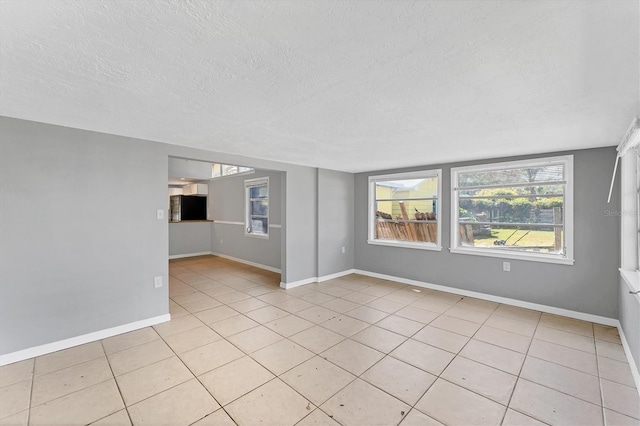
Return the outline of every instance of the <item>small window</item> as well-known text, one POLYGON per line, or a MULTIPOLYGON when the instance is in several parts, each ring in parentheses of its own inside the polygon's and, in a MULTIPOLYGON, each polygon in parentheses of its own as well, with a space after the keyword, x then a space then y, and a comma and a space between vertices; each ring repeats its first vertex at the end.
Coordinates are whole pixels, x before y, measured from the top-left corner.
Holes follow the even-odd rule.
POLYGON ((572 196, 573 156, 550 158, 455 168, 452 169, 452 252, 569 264, 573 264, 573 201, 572 196))
POLYGON ((217 178, 235 175, 238 174, 244 174, 253 173, 254 169, 252 168, 233 165, 214 163, 212 166, 212 178, 217 178))
POLYGON ((425 171, 369 177, 369 230, 368 243, 373 244, 423 249, 441 250, 441 224, 439 216, 439 196, 441 188, 441 170, 430 170, 425 171))
POLYGON ((268 237, 269 229, 269 182, 268 178, 260 178, 245 181, 245 197, 246 201, 245 206, 245 234, 255 236, 268 237))

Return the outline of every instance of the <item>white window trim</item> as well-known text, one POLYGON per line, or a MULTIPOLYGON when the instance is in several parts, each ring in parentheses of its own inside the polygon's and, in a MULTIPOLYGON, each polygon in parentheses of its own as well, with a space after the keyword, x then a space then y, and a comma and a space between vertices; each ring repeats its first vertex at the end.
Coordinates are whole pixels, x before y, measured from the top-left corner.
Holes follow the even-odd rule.
POLYGON ((390 174, 385 175, 369 176, 368 181, 369 192, 368 203, 368 236, 367 243, 373 245, 436 251, 442 251, 442 220, 441 216, 442 194, 442 169, 431 169, 419 171, 390 174), (383 180, 398 179, 396 180, 409 179, 426 179, 436 177, 438 180, 436 217, 437 223, 437 243, 417 242, 395 240, 381 240, 375 239, 376 213, 375 204, 376 200, 375 195, 375 182, 383 180))
POLYGON ((269 239, 270 219, 270 208, 268 209, 268 213, 267 217, 268 223, 267 229, 265 234, 260 234, 248 232, 250 216, 249 199, 250 188, 252 187, 261 185, 265 183, 267 184, 268 193, 267 200, 270 201, 270 192, 269 177, 260 177, 262 178, 249 179, 244 181, 244 189, 245 193, 244 196, 245 212, 244 231, 244 235, 248 237, 264 239, 269 239))
POLYGON ((574 184, 573 161, 573 155, 568 155, 535 159, 483 164, 471 166, 451 168, 451 253, 492 257, 569 265, 574 265, 574 211, 573 188, 574 184), (564 200, 564 232, 565 252, 564 256, 550 254, 502 251, 490 248, 476 248, 460 246, 458 227, 459 212, 458 193, 458 177, 460 173, 471 171, 482 171, 506 169, 528 166, 533 167, 542 166, 564 162, 566 181, 564 200))
POLYGON ((251 171, 247 171, 228 175, 213 177, 208 180, 212 181, 210 180, 215 180, 226 179, 236 177, 248 175, 255 174, 255 170, 249 170, 251 171))
POLYGON ((617 150, 621 163, 621 210, 620 214, 621 222, 621 261, 620 274, 632 292, 640 291, 640 248, 638 244, 638 230, 639 224, 638 217, 639 213, 637 204, 638 190, 638 178, 639 170, 636 150, 640 148, 640 119, 635 118, 617 150))

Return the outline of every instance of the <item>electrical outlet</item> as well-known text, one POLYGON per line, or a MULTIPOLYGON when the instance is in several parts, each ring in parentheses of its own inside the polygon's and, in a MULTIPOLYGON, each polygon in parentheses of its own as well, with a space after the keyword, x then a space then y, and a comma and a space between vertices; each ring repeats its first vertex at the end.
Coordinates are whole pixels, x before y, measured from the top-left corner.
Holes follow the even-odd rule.
POLYGON ((154 287, 157 288, 161 288, 163 285, 162 275, 154 278, 154 287))
POLYGON ((510 272, 511 268, 510 270, 510 262, 503 262, 503 271, 506 272, 510 272))
POLYGON ((160 220, 164 219, 164 209, 158 209, 157 212, 157 219, 160 220))
POLYGON ((223 245, 223 239, 220 240, 220 245, 223 245))
POLYGON ((346 253, 346 248, 343 246, 341 249, 341 250, 343 254, 346 253))

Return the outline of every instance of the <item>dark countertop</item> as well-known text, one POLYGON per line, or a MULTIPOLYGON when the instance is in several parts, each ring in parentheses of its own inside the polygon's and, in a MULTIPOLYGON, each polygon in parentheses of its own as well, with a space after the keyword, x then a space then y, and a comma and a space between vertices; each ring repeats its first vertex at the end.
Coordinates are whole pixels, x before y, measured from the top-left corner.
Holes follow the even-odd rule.
POLYGON ((213 222, 213 220, 183 220, 181 221, 169 221, 169 223, 189 223, 206 222, 213 222))

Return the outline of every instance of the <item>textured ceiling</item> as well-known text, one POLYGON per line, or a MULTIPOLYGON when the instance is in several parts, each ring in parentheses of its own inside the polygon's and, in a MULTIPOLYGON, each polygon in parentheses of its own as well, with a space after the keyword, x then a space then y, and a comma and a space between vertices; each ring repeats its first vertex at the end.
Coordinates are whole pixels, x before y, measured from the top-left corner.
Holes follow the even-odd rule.
POLYGON ((329 1, 53 1, 1 1, 0 6, 0 115, 249 156, 352 172, 471 159, 613 145, 619 141, 633 116, 639 114, 639 1, 461 1, 329 1))

